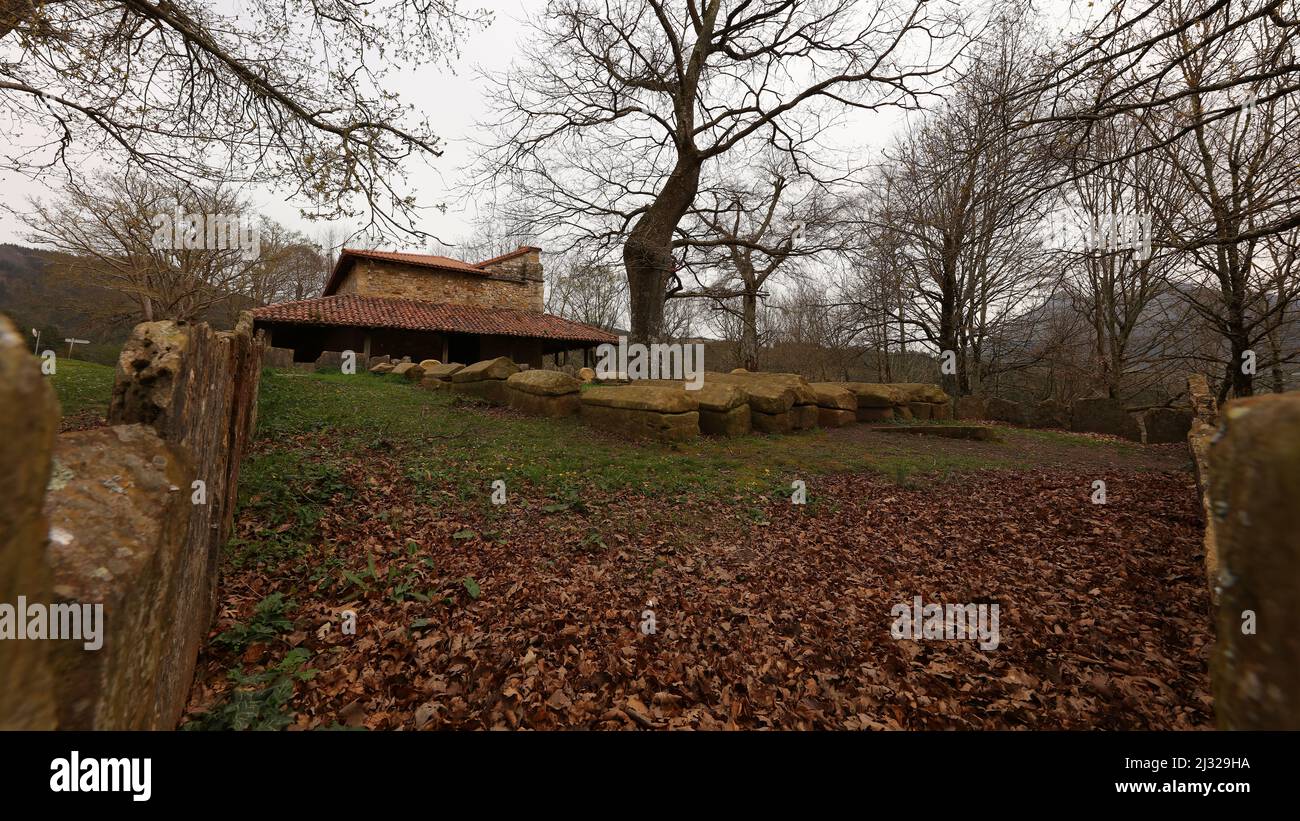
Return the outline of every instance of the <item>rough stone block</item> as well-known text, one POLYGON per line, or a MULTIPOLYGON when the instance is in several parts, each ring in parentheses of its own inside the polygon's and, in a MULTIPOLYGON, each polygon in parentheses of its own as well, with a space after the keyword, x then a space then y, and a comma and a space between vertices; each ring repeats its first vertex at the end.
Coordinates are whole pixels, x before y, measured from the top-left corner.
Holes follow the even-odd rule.
POLYGON ((724 384, 736 386, 744 391, 751 409, 757 412, 772 414, 786 413, 796 404, 797 393, 792 387, 781 384, 777 381, 763 381, 751 379, 751 375, 706 373, 705 384, 724 384))
POLYGON ((1211 442, 1217 434, 1217 428, 1206 423, 1201 418, 1193 418, 1188 437, 1188 442, 1192 457, 1194 470, 1201 498, 1205 529, 1203 541, 1205 557, 1205 567, 1207 582, 1213 600, 1217 601, 1218 597, 1217 587, 1219 572, 1218 554, 1215 534, 1216 526, 1211 504, 1209 481, 1209 450, 1211 442))
POLYGON ((749 383, 762 383, 773 384, 788 388, 793 391, 795 396, 794 405, 818 405, 818 399, 809 382, 799 374, 758 372, 740 375, 733 377, 749 383))
POLYGON ((878 407, 864 406, 860 406, 856 412, 857 421, 862 423, 886 421, 894 419, 895 415, 895 409, 891 406, 878 407))
POLYGON ((1117 436, 1137 442, 1141 442, 1141 431, 1136 419, 1126 411, 1118 400, 1105 397, 1078 399, 1073 403, 1071 417, 1071 430, 1078 432, 1087 432, 1107 434, 1117 436))
POLYGON ((622 434, 640 437, 649 437, 664 441, 684 441, 698 437, 700 432, 698 411, 668 413, 624 407, 587 403, 584 398, 579 414, 584 422, 598 428, 622 434))
POLYGON ((904 402, 902 394, 893 385, 878 383, 844 382, 839 384, 854 394, 858 408, 869 407, 890 408, 900 405, 904 402))
POLYGON ((1191 412, 1170 408, 1151 408, 1143 413, 1143 425, 1146 443, 1151 444, 1180 442, 1185 441, 1191 428, 1193 416, 1191 412))
POLYGON ((511 375, 506 381, 511 390, 539 396, 559 396, 579 393, 582 383, 570 376, 561 372, 544 370, 528 370, 511 375))
POLYGON ((508 405, 510 392, 505 379, 485 379, 476 381, 464 382, 452 382, 449 386, 451 392, 461 395, 474 397, 496 405, 508 405))
POLYGON ((819 409, 817 405, 813 404, 801 404, 792 407, 790 413, 792 424, 794 430, 809 430, 818 427, 818 417, 819 409))
POLYGON ((176 697, 174 720, 178 718, 188 690, 199 642, 208 628, 215 608, 220 555, 232 528, 241 459, 254 428, 260 375, 261 343, 253 337, 251 314, 244 312, 234 331, 215 333, 206 325, 169 322, 141 323, 128 340, 120 354, 108 419, 111 425, 149 424, 192 471, 180 485, 188 498, 193 480, 203 481, 205 504, 188 505, 187 547, 176 566, 173 584, 183 597, 184 605, 178 609, 174 627, 178 659, 187 660, 164 670, 165 688, 176 697))
POLYGON ((918 401, 908 401, 907 406, 911 413, 913 418, 923 420, 927 420, 932 418, 932 404, 928 402, 918 401))
POLYGON ((435 380, 444 381, 450 381, 453 375, 464 368, 465 366, 459 363, 445 363, 425 370, 423 381, 435 380))
POLYGON ((839 383, 824 382, 810 383, 816 398, 816 404, 820 407, 841 410, 856 411, 858 403, 854 394, 839 383))
POLYGON ((818 406, 818 426, 828 428, 843 427, 857 423, 856 411, 828 408, 818 406))
POLYGON ((186 455, 196 474, 191 479, 204 481, 207 504, 194 506, 189 535, 192 547, 191 560, 183 569, 196 589, 206 588, 206 607, 196 601, 197 631, 205 630, 216 602, 216 581, 219 556, 233 520, 239 463, 254 425, 260 357, 254 350, 251 335, 251 318, 246 313, 234 333, 215 333, 206 325, 165 321, 139 324, 121 351, 108 418, 110 424, 149 424, 169 443, 186 455))
POLYGON ((1211 666, 1217 720, 1220 728, 1238 730, 1300 730, 1300 632, 1293 627, 1300 623, 1300 524, 1296 500, 1300 498, 1300 393, 1250 397, 1229 402, 1220 411, 1224 431, 1209 449, 1209 481, 1220 566, 1217 642, 1211 666), (1243 633, 1243 612, 1255 614, 1255 633, 1243 633))
POLYGON ((949 402, 949 397, 939 386, 928 383, 894 383, 890 385, 900 394, 903 400, 910 403, 915 402, 924 402, 934 404, 949 402))
MULTIPOLYGON (((34 601, 49 602, 52 583, 44 549, 49 528, 42 502, 50 475, 52 453, 60 415, 54 392, 40 370, 39 360, 28 352, 25 338, 5 316, 0 316, 0 436, 0 603, 15 605, 20 594, 34 601)), ((49 642, 5 640, 0 641, 0 730, 52 729, 57 725, 49 642)))
POLYGON ((61 729, 172 729, 179 719, 188 694, 198 647, 210 616, 205 607, 209 591, 202 545, 196 550, 187 533, 194 509, 189 482, 194 470, 185 457, 145 425, 121 425, 69 433, 58 438, 46 508, 51 527, 49 555, 55 604, 102 604, 102 647, 91 651, 78 641, 54 642, 52 662, 57 677, 55 689, 61 729))
POLYGON ((698 390, 686 390, 686 393, 697 401, 700 410, 707 410, 714 413, 726 413, 739 408, 748 408, 749 396, 740 386, 711 383, 707 382, 698 390))
POLYGON ((416 373, 416 380, 424 375, 424 371, 418 364, 410 362, 401 362, 394 366, 390 372, 396 375, 405 376, 412 372, 416 373))
POLYGON ((507 357, 502 357, 480 361, 457 370, 452 376, 452 381, 458 383, 485 380, 503 380, 520 371, 518 366, 507 357))
POLYGON ((719 411, 706 409, 702 403, 699 412, 700 416, 699 421, 701 432, 712 435, 725 436, 740 436, 750 433, 752 428, 751 411, 747 404, 742 403, 728 410, 719 411))
POLYGON ((948 420, 952 418, 952 405, 948 402, 943 402, 939 403, 932 403, 930 412, 931 414, 930 418, 934 420, 948 420))
POLYGON ((673 386, 634 383, 626 386, 607 386, 592 388, 581 394, 584 405, 604 406, 621 409, 648 411, 670 414, 698 411, 698 401, 693 397, 692 393, 673 386))
POLYGON ((578 391, 565 394, 540 394, 523 391, 507 383, 507 402, 511 408, 530 415, 549 417, 560 417, 576 415, 580 411, 581 401, 578 391))
POLYGON ((1020 403, 997 397, 988 397, 985 402, 989 419, 1005 422, 1014 425, 1025 425, 1027 421, 1027 415, 1024 408, 1020 403))
POLYGON ((987 398, 980 396, 969 395, 959 397, 955 400, 954 417, 959 420, 966 420, 970 419, 979 420, 990 419, 987 398))
POLYGON ((692 389, 691 384, 681 380, 637 380, 635 384, 668 387, 684 391, 686 395, 697 403, 700 411, 710 411, 716 413, 724 413, 740 406, 748 406, 748 396, 744 389, 738 385, 706 381, 697 389, 692 389))
POLYGON ((794 414, 790 411, 779 413, 765 413, 751 408, 751 426, 754 431, 767 434, 787 434, 794 430, 794 414))
POLYGON ((1207 424, 1212 425, 1217 423, 1218 408, 1216 399, 1210 388, 1206 377, 1201 374, 1190 374, 1187 379, 1189 403, 1194 416, 1207 424))
POLYGON ((1036 404, 1031 414, 1030 425, 1036 428, 1046 428, 1069 429, 1070 425, 1070 413, 1062 404, 1051 399, 1045 399, 1036 404))
POLYGON ((291 348, 275 348, 269 347, 265 349, 261 366, 276 369, 291 369, 294 365, 294 350, 291 348))

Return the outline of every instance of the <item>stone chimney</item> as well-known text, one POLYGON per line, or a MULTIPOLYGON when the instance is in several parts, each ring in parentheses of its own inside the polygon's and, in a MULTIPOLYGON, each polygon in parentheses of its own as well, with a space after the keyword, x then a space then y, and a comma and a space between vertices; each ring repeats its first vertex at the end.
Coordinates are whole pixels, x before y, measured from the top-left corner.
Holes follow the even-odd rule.
POLYGON ((481 268, 502 277, 509 277, 527 285, 529 292, 528 302, 531 309, 540 312, 544 312, 544 272, 540 257, 542 249, 531 246, 521 246, 516 251, 481 264, 481 268))

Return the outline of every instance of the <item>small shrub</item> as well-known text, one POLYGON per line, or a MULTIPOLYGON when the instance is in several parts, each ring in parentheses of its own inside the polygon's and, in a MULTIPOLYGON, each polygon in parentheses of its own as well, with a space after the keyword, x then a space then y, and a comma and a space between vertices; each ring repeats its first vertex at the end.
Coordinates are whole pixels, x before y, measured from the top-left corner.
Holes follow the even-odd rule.
POLYGON ((294 602, 284 599, 282 594, 277 592, 265 597, 256 607, 254 613, 248 624, 239 624, 220 634, 213 640, 215 644, 239 652, 250 644, 270 640, 279 634, 292 628, 292 622, 286 615, 287 610, 294 602))
POLYGON ((244 674, 242 668, 229 671, 228 675, 236 685, 225 702, 182 726, 183 730, 280 730, 293 722, 293 714, 286 709, 293 696, 295 683, 312 679, 317 671, 302 668, 311 653, 303 648, 295 648, 289 652, 279 664, 260 673, 249 675, 244 674))

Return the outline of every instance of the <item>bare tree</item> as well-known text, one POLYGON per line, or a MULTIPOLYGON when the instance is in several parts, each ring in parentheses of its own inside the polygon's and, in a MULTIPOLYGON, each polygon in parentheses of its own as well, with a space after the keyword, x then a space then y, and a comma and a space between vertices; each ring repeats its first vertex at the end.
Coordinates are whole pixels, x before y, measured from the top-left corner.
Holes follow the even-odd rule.
MULTIPOLYGON (((1293 110, 1300 85, 1300 62, 1295 59, 1295 41, 1300 35, 1300 7, 1292 0, 1121 0, 1105 6, 1098 20, 1058 48, 1049 70, 1017 92, 1025 98, 1048 103, 1027 109, 1019 125, 1056 127, 1064 141, 1088 139, 1089 126, 1116 117, 1164 117, 1170 127, 1150 132, 1147 139, 1122 156, 1103 158, 1104 163, 1124 162, 1137 154, 1161 150, 1231 124, 1260 105, 1283 104, 1293 110), (1097 83, 1098 75, 1119 81, 1097 83)), ((1184 250, 1256 239, 1300 227, 1300 210, 1294 197, 1271 202, 1250 221, 1225 234, 1225 224, 1205 224, 1200 231, 1187 231, 1179 240, 1184 250)))
POLYGON ((576 257, 547 267, 548 290, 546 298, 547 312, 566 318, 604 328, 616 328, 625 314, 626 298, 626 285, 612 265, 593 258, 576 257))
POLYGON ((227 189, 216 187, 200 189, 184 185, 168 185, 137 175, 122 176, 102 174, 85 183, 71 180, 65 187, 61 198, 53 202, 34 201, 23 219, 30 230, 28 239, 70 255, 57 269, 59 273, 123 293, 138 305, 137 320, 174 319, 193 320, 241 289, 257 259, 229 241, 207 243, 205 226, 195 229, 192 243, 184 240, 192 229, 180 224, 190 215, 220 217, 248 215, 247 203, 227 189), (162 219, 172 231, 167 242, 157 242, 162 219), (176 214, 185 215, 179 222, 171 219, 176 214))
POLYGON ((768 296, 769 281, 779 273, 785 276, 807 271, 809 262, 840 248, 844 237, 840 204, 830 186, 814 176, 802 174, 788 155, 778 154, 757 165, 754 175, 735 174, 734 180, 703 191, 682 226, 673 246, 685 251, 681 273, 674 272, 668 298, 707 299, 714 310, 736 315, 737 362, 747 370, 759 371, 760 344, 758 322, 759 300, 768 296), (688 272, 694 277, 694 285, 681 285, 681 276, 688 272))
POLYGON ((663 0, 557 0, 543 19, 535 20, 523 58, 511 73, 495 80, 495 137, 481 152, 479 184, 508 183, 517 202, 516 217, 543 230, 564 226, 608 246, 620 245, 628 283, 633 337, 650 340, 661 335, 666 289, 677 266, 672 248, 680 223, 694 205, 706 165, 720 162, 745 141, 763 139, 783 149, 801 142, 801 134, 821 127, 823 113, 848 105, 866 109, 913 106, 938 83, 963 40, 954 4, 933 2, 863 3, 852 0, 691 0, 673 5, 663 0))
POLYGON ((57 171, 75 177, 78 156, 124 157, 129 165, 178 181, 265 181, 309 198, 309 216, 357 216, 356 199, 361 199, 372 225, 415 232, 415 199, 401 187, 404 160, 413 155, 438 156, 441 143, 427 122, 383 87, 389 58, 411 65, 453 57, 460 37, 491 19, 485 11, 461 13, 453 0, 244 0, 239 15, 222 13, 200 0, 0 0, 0 111, 19 123, 39 144, 10 150, 4 164, 29 174, 57 171))
POLYGON ((1282 80, 1275 76, 1254 87, 1228 82, 1246 66, 1294 59, 1300 30, 1279 25, 1267 15, 1237 26, 1211 44, 1194 48, 1190 32, 1167 44, 1165 60, 1178 56, 1177 71, 1168 84, 1183 108, 1148 113, 1141 121, 1159 144, 1164 173, 1178 185, 1171 195, 1154 203, 1158 221, 1180 255, 1173 280, 1192 307, 1224 339, 1225 355, 1221 362, 1224 384, 1220 394, 1252 395, 1260 345, 1277 329, 1300 290, 1286 255, 1276 256, 1269 250, 1287 245, 1280 215, 1293 208, 1300 197, 1300 170, 1294 161, 1293 135, 1300 129, 1300 100, 1273 87, 1282 80), (1231 117, 1209 118, 1203 115, 1212 110, 1231 111, 1231 117), (1168 139, 1184 130, 1183 121, 1191 119, 1186 139, 1168 139), (1216 240, 1203 242, 1208 227, 1216 240), (1243 95, 1242 100, 1230 100, 1229 94, 1243 95))
POLYGON ((265 217, 257 218, 247 201, 228 188, 158 182, 139 174, 117 175, 101 174, 88 181, 71 180, 55 202, 34 201, 24 218, 30 240, 66 254, 54 268, 55 274, 122 293, 137 306, 131 321, 164 319, 195 320, 231 307, 233 300, 263 304, 317 294, 324 283, 322 253, 304 237, 265 217))
POLYGON ((885 273, 885 281, 902 279, 897 300, 879 301, 873 308, 895 311, 901 343, 918 342, 930 350, 951 357, 956 367, 941 374, 945 389, 954 394, 972 393, 989 375, 1028 363, 1011 355, 1028 349, 1029 323, 1008 321, 1045 298, 1054 278, 1054 267, 1042 248, 1039 229, 1046 201, 1036 184, 1053 169, 1046 153, 1023 140, 1013 143, 1011 125, 1021 103, 1014 93, 1020 74, 1033 62, 1024 22, 1013 15, 991 27, 993 36, 979 46, 970 67, 943 108, 897 140, 883 175, 884 197, 873 202, 877 209, 866 216, 879 243, 893 249, 893 270, 885 273))

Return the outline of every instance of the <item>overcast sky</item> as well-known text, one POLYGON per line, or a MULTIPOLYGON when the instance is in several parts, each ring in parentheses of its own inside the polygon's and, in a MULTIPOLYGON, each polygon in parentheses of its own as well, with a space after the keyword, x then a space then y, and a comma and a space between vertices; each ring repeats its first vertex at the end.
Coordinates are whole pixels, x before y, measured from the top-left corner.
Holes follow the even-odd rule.
MULTIPOLYGON (((412 163, 408 173, 421 205, 430 206, 444 201, 448 207, 445 215, 432 208, 425 210, 422 228, 448 242, 466 236, 472 229, 476 211, 472 203, 457 202, 450 191, 460 178, 459 169, 472 159, 469 139, 476 123, 485 120, 487 113, 480 70, 495 73, 507 68, 515 51, 515 45, 525 31, 522 22, 528 14, 544 8, 546 0, 465 0, 465 6, 484 6, 493 10, 496 16, 490 27, 467 36, 452 72, 440 65, 429 65, 413 70, 393 72, 393 89, 428 114, 434 128, 445 141, 445 154, 440 158, 412 163)), ((874 162, 880 149, 903 122, 903 116, 894 110, 879 113, 853 112, 846 117, 838 144, 854 146, 857 162, 874 162)), ((317 240, 323 236, 328 224, 301 219, 297 204, 269 191, 252 189, 248 192, 260 212, 317 240)), ((51 197, 51 191, 44 185, 0 168, 0 204, 23 210, 29 197, 51 197)), ((36 141, 32 134, 25 137, 11 123, 0 122, 0 149, 6 151, 36 141)), ((25 243, 23 228, 14 217, 0 209, 0 242, 25 243)), ((240 0, 219 0, 222 6, 232 10, 240 8, 240 0)), ((1067 0, 1057 0, 1063 13, 1072 4, 1067 0)), ((352 231, 339 227, 340 238, 352 231)), ((421 250, 409 245, 404 250, 421 250)), ((47 178, 57 184, 58 177, 47 178)))

